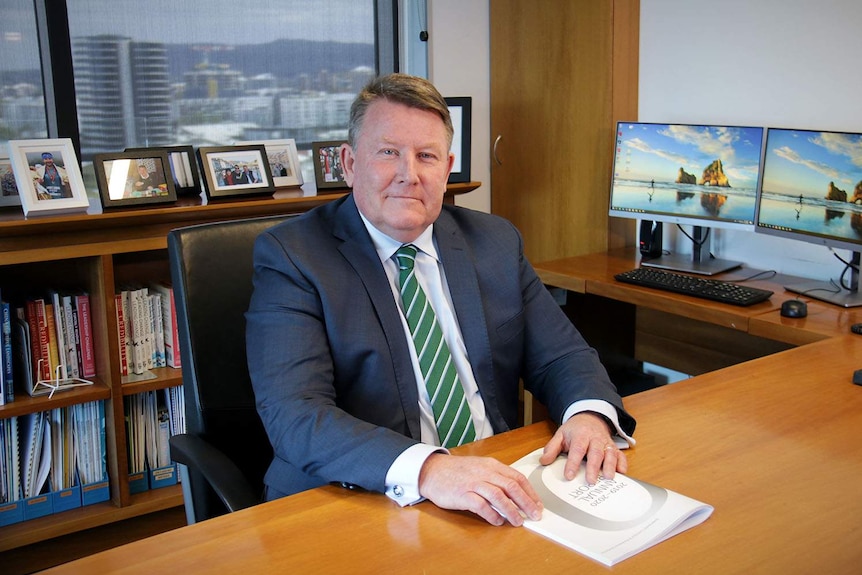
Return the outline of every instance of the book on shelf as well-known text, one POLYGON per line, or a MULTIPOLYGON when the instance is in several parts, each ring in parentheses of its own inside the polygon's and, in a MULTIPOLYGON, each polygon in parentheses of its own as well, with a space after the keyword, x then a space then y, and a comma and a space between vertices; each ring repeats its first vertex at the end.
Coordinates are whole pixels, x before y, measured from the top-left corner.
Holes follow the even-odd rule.
POLYGON ((66 376, 58 368, 60 365, 60 353, 57 338, 57 328, 54 311, 53 304, 45 302, 45 331, 48 343, 49 353, 49 365, 50 375, 48 380, 61 379, 65 379, 66 376))
POLYGON ((162 323, 162 328, 164 335, 165 358, 167 366, 175 368, 181 368, 181 358, 180 351, 176 309, 173 289, 171 284, 167 282, 153 283, 150 288, 161 295, 162 323))
POLYGON ((75 338, 78 342, 78 351, 81 374, 84 378, 90 378, 96 376, 96 364, 93 337, 93 332, 92 317, 89 294, 84 292, 73 295, 73 318, 76 323, 78 336, 75 338))
POLYGON ((0 405, 14 401, 14 365, 12 339, 12 314, 10 304, 0 299, 0 405))
POLYGON ((128 306, 124 304, 124 299, 122 293, 115 294, 116 320, 117 324, 118 344, 121 376, 125 376, 129 375, 129 361, 130 341, 127 332, 126 311, 128 306))
POLYGON ((581 464, 579 474, 571 481, 565 479, 563 472, 565 464, 564 455, 546 467, 538 462, 543 450, 542 447, 513 463, 512 467, 524 474, 539 495, 544 506, 542 518, 537 521, 525 519, 523 526, 605 565, 611 566, 705 521, 713 511, 713 507, 670 490, 647 483, 619 473, 612 479, 600 478, 595 485, 586 484, 585 465, 581 464))
POLYGON ((162 296, 160 292, 150 292, 149 299, 151 311, 151 322, 153 337, 153 366, 159 368, 166 367, 166 357, 162 303, 162 296))
POLYGON ((30 347, 32 366, 32 376, 35 380, 28 387, 31 393, 37 381, 42 380, 48 381, 51 377, 49 341, 47 331, 47 326, 45 314, 45 302, 42 298, 28 299, 25 303, 25 316, 29 325, 30 347))

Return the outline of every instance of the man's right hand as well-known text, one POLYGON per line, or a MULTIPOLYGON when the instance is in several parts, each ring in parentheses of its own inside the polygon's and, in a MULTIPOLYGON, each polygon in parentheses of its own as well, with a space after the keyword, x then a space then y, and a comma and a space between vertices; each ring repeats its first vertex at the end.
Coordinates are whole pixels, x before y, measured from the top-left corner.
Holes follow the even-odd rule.
POLYGON ((493 525, 500 526, 507 521, 514 526, 523 525, 523 514, 534 521, 540 519, 543 507, 539 497, 524 475, 492 458, 486 457, 462 456, 434 453, 425 462, 419 474, 419 493, 441 508, 470 511, 480 516, 493 525))

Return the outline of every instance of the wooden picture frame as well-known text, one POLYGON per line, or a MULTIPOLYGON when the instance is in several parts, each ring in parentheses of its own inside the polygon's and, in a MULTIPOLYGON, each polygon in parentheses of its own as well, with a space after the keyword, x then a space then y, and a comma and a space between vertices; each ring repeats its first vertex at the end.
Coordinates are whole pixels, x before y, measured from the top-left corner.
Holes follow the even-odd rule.
POLYGON ((0 151, 0 207, 11 206, 20 206, 21 204, 18 188, 10 156, 0 151))
POLYGON ((344 178, 343 170, 341 166, 340 149, 342 145, 346 143, 345 139, 328 141, 312 142, 312 157, 314 168, 317 190, 335 190, 349 188, 344 178))
POLYGON ((451 150, 455 157, 452 171, 448 179, 448 183, 462 183, 470 181, 471 161, 471 137, 472 97, 445 97, 450 113, 454 130, 453 142, 451 150))
POLYGON ((84 212, 90 207, 74 147, 71 138, 59 138, 57 139, 11 140, 9 146, 10 157, 22 207, 25 217, 80 212, 84 212))
POLYGON ((245 145, 252 144, 263 145, 266 151, 266 155, 275 188, 297 187, 302 185, 303 181, 295 139, 282 139, 280 140, 240 141, 234 145, 245 145))
POLYGON ((198 196, 202 193, 201 180, 194 148, 189 145, 179 145, 177 146, 170 146, 147 148, 126 148, 125 152, 139 152, 145 150, 162 150, 166 152, 168 159, 173 182, 177 197, 198 196))
POLYGON ((218 199, 231 197, 269 195, 274 193, 275 187, 267 159, 265 147, 259 144, 210 147, 199 147, 197 151, 205 183, 205 192, 208 199, 218 199))
POLYGON ((177 196, 168 155, 164 150, 154 148, 108 154, 96 154, 93 159, 94 168, 102 205, 105 209, 121 207, 156 205, 176 202, 177 196))

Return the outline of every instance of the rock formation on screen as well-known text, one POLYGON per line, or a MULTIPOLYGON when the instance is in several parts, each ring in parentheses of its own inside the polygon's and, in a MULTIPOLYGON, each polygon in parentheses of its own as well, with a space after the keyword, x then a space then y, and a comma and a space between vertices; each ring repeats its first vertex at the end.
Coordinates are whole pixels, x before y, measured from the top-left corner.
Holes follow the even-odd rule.
POLYGON ((674 183, 691 184, 696 184, 696 177, 692 174, 685 172, 683 168, 680 166, 677 178, 674 183))
POLYGON ((699 184, 704 185, 718 187, 731 187, 729 180, 723 171, 723 166, 720 159, 716 159, 708 166, 705 169, 699 184))

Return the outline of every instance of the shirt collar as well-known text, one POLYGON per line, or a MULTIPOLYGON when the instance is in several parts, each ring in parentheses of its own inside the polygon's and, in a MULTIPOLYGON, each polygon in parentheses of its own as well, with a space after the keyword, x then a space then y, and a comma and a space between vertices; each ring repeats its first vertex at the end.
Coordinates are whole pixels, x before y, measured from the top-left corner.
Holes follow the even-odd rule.
MULTIPOLYGON (((380 231, 360 212, 358 212, 371 238, 379 257, 383 261, 389 260, 403 244, 380 231)), ((410 243, 428 255, 439 261, 436 248, 433 239, 433 223, 424 230, 420 236, 410 243)))

